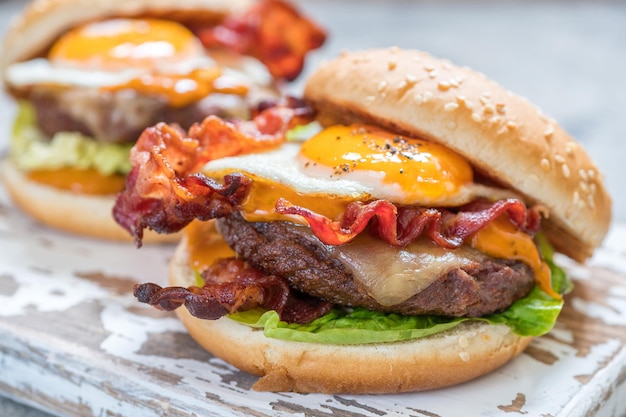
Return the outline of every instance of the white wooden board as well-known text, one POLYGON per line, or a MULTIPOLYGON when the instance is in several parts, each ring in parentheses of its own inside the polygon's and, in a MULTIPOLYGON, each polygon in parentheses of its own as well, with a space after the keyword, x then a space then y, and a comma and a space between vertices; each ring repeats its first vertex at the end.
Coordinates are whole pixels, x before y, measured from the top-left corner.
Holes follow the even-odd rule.
POLYGON ((382 396, 314 395, 257 392, 249 390, 256 379, 233 368, 199 348, 172 314, 160 312, 137 303, 131 294, 133 283, 146 281, 165 282, 171 246, 147 247, 137 250, 130 244, 109 243, 62 234, 39 226, 16 210, 2 192, 0 198, 0 393, 59 415, 80 416, 275 416, 285 414, 305 416, 459 416, 463 415, 484 416, 524 415, 535 416, 624 416, 626 410, 626 225, 615 225, 605 245, 586 267, 559 257, 576 281, 576 290, 567 297, 567 306, 554 330, 548 335, 534 341, 525 353, 493 374, 456 387, 421 393, 382 396))

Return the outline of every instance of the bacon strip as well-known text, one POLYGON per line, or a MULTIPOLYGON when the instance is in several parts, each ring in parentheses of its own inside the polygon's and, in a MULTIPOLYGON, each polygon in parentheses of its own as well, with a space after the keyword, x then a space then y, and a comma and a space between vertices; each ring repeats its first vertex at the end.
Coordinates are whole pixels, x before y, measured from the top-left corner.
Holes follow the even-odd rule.
POLYGON ((265 64, 270 72, 274 77, 292 81, 299 75, 302 70, 306 54, 311 50, 318 48, 325 42, 326 36, 325 32, 311 21, 303 16, 292 6, 280 0, 265 0, 258 2, 244 14, 227 18, 222 24, 215 27, 197 30, 197 35, 206 47, 225 47, 243 54, 255 57, 265 64))
POLYGON ((206 283, 202 287, 192 286, 188 288, 178 287, 169 287, 163 288, 156 284, 150 283, 135 285, 134 296, 141 302, 149 304, 161 310, 172 311, 184 305, 192 315, 200 319, 215 320, 225 315, 260 307, 277 312, 282 320, 291 323, 307 323, 325 314, 332 308, 332 304, 321 300, 296 294, 290 289, 286 280, 262 272, 253 268, 243 261, 232 258, 220 260, 201 273, 206 283))
POLYGON ((335 221, 302 207, 296 206, 283 199, 279 199, 275 207, 277 212, 281 214, 299 215, 307 221, 313 232, 322 242, 331 245, 340 245, 351 241, 371 223, 371 232, 391 244, 397 246, 406 246, 424 233, 434 242, 443 247, 451 249, 459 247, 466 238, 487 226, 493 220, 506 212, 513 223, 526 232, 532 234, 538 230, 540 221, 539 209, 535 208, 528 210, 522 201, 514 199, 501 200, 496 202, 478 201, 460 208, 456 214, 444 209, 413 207, 398 207, 386 200, 378 200, 368 203, 355 202, 348 205, 341 219, 335 221))
POLYGON ((221 185, 198 172, 205 163, 213 159, 271 148, 279 145, 285 141, 286 132, 295 126, 308 123, 314 119, 314 111, 300 100, 286 98, 276 103, 264 104, 251 121, 226 121, 214 116, 207 117, 201 123, 193 125, 187 133, 175 125, 159 124, 144 131, 131 151, 130 159, 133 167, 127 179, 126 190, 118 196, 113 211, 114 219, 135 238, 136 243, 140 247, 144 229, 149 228, 162 233, 171 233, 181 229, 195 218, 206 219, 225 216, 237 209, 247 194, 250 179, 240 175, 227 175, 221 185))

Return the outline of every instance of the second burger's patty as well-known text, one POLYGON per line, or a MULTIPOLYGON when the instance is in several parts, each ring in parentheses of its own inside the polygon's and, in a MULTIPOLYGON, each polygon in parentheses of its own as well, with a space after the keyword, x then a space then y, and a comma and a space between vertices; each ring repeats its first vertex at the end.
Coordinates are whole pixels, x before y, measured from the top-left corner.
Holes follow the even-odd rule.
MULTIPOLYGON (((351 269, 332 248, 319 241, 307 227, 296 226, 287 222, 265 222, 251 223, 244 221, 239 213, 218 220, 218 226, 227 243, 244 259, 267 273, 285 278, 293 288, 337 304, 356 307, 362 307, 372 310, 412 315, 422 315, 427 314, 458 317, 477 317, 504 310, 516 300, 527 295, 534 286, 532 270, 524 263, 491 258, 483 255, 480 262, 474 262, 445 272, 424 289, 406 300, 394 305, 382 305, 369 295, 361 283, 354 279, 351 269)), ((368 256, 367 250, 362 256, 368 256)))
POLYGON ((41 131, 50 137, 61 131, 70 131, 79 132, 103 142, 124 142, 135 141, 144 129, 159 122, 176 123, 187 130, 194 122, 202 121, 206 116, 211 114, 226 118, 247 118, 250 99, 233 95, 213 94, 200 101, 188 106, 180 108, 171 107, 163 100, 154 96, 142 96, 130 90, 121 90, 117 92, 105 92, 94 89, 72 89, 61 91, 51 91, 43 90, 30 92, 29 99, 35 108, 39 127, 41 131))

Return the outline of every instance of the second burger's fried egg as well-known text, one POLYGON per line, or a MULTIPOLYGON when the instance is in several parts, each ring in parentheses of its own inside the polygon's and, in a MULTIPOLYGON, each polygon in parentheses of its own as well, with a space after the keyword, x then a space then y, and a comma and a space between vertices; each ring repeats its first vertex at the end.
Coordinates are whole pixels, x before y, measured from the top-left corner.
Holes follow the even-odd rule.
POLYGON ((208 55, 198 38, 185 27, 173 21, 154 19, 113 19, 105 21, 89 23, 69 31, 59 38, 51 48, 47 57, 13 64, 7 69, 6 80, 12 88, 26 88, 38 85, 54 88, 96 88, 112 91, 123 89, 131 89, 146 95, 155 94, 165 98, 173 107, 181 107, 196 101, 212 92, 242 95, 246 94, 249 84, 268 85, 272 80, 264 66, 254 59, 246 57, 236 69, 226 69, 208 55))
POLYGON ((273 211, 278 198, 284 198, 293 204, 306 208, 331 218, 337 218, 350 202, 385 199, 399 205, 413 205, 430 207, 445 206, 459 206, 480 197, 496 200, 515 196, 511 191, 487 186, 473 182, 473 172, 469 163, 453 151, 434 143, 415 139, 400 137, 371 126, 333 126, 323 130, 302 144, 288 143, 278 149, 267 152, 224 158, 209 162, 203 169, 204 174, 213 178, 219 178, 228 173, 239 172, 251 177, 255 181, 242 210, 249 220, 276 220, 282 218, 273 211))

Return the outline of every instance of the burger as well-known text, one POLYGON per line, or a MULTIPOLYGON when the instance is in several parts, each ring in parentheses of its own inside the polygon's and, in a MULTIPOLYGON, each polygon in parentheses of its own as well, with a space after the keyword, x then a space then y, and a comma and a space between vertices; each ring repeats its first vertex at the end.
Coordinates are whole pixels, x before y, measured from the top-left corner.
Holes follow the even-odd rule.
MULTIPOLYGON (((144 129, 160 121, 178 124, 186 130, 195 122, 213 113, 226 118, 248 118, 250 106, 277 95, 282 85, 296 78, 301 71, 306 53, 324 43, 325 33, 290 5, 279 0, 185 0, 174 2, 158 0, 131 0, 122 2, 74 0, 35 0, 14 21, 4 40, 1 68, 5 89, 18 100, 18 110, 11 136, 9 155, 2 165, 2 178, 14 202, 27 213, 43 223, 65 231, 94 237, 129 240, 128 235, 112 220, 111 211, 117 193, 123 189, 130 166, 128 159, 130 148, 144 129)), ((172 240, 175 236, 150 234, 145 240, 172 240)))
POLYGON ((186 132, 163 123, 145 130, 131 153, 133 168, 125 191, 117 199, 114 218, 140 242, 144 228, 171 234, 192 221, 171 260, 169 287, 145 282, 133 289, 138 300, 164 310, 175 310, 193 338, 211 353, 246 372, 261 376, 254 388, 260 390, 337 393, 393 393, 433 389, 457 384, 487 374, 519 355, 533 338, 551 331, 572 283, 554 261, 555 250, 583 263, 603 240, 611 218, 611 203, 598 170, 583 149, 559 125, 528 102, 476 72, 414 50, 393 48, 347 53, 323 65, 307 80, 302 100, 288 99, 259 108, 250 121, 229 122, 210 116, 186 132))

